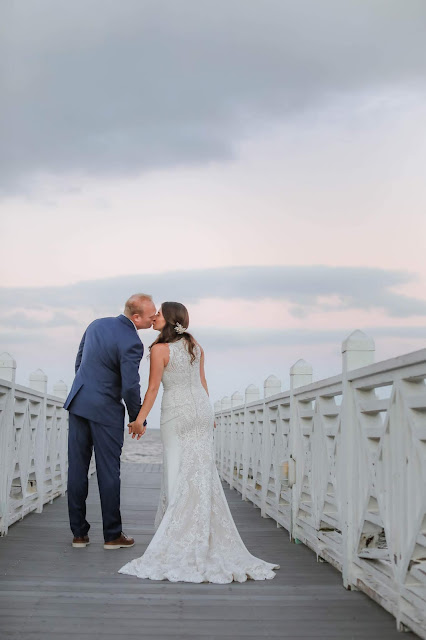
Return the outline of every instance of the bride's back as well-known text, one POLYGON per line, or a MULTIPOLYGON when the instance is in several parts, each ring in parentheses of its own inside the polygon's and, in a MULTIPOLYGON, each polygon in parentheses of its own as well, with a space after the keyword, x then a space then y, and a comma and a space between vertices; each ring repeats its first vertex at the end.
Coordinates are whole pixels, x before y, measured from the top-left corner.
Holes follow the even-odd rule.
POLYGON ((188 350, 186 340, 182 339, 176 342, 169 343, 170 353, 169 361, 164 369, 162 380, 164 390, 161 408, 161 421, 162 429, 174 430, 178 436, 194 438, 199 441, 203 435, 207 436, 206 446, 210 443, 213 428, 214 414, 207 392, 202 384, 200 372, 201 348, 195 344, 195 360, 191 363, 191 356, 188 350))
POLYGON ((169 361, 164 370, 162 380, 165 392, 170 390, 174 387, 184 388, 188 388, 188 391, 200 388, 204 391, 201 382, 200 369, 201 349, 197 343, 194 348, 195 360, 191 363, 191 356, 188 349, 187 342, 184 338, 169 344, 169 361))

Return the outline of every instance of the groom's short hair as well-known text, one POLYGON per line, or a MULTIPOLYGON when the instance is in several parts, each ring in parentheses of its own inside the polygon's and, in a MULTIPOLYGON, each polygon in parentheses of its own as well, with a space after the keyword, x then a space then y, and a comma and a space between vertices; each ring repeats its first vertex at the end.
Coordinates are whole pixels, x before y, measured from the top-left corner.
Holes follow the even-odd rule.
POLYGON ((148 294, 141 293, 137 293, 132 295, 125 303, 125 314, 128 315, 140 314, 143 315, 145 302, 152 302, 152 296, 148 294))

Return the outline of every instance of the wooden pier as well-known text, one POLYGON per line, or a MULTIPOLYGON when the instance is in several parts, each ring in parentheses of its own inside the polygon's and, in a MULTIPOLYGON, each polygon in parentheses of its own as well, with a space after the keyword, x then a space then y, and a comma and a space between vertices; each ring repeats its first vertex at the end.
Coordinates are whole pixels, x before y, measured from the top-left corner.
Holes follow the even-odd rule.
MULTIPOLYGON (((224 487, 236 523, 246 545, 253 554, 281 565, 274 580, 223 585, 174 583, 145 580, 119 574, 117 570, 130 559, 143 553, 154 532, 153 523, 159 492, 161 466, 157 464, 125 464, 122 469, 122 512, 125 532, 136 538, 134 548, 112 552, 103 550, 101 516, 96 476, 91 477, 88 507, 91 545, 85 549, 72 549, 69 529, 66 497, 58 497, 39 514, 32 513, 11 527, 7 536, 0 540, 0 639, 5 640, 93 640, 113 638, 126 640, 188 638, 231 640, 238 638, 263 638, 365 640, 402 640, 395 627, 395 619, 361 592, 345 591, 340 574, 329 564, 317 562, 315 554, 306 546, 290 543, 286 530, 277 527, 273 519, 261 518, 259 509, 241 499, 241 495, 224 487)), ((404 634, 404 638, 415 638, 415 634, 404 634)))

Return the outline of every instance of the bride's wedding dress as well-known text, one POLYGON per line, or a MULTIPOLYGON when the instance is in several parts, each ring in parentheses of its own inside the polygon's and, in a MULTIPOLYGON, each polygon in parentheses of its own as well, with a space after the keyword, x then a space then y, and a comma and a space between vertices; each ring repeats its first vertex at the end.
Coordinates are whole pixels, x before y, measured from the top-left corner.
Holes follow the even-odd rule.
POLYGON ((196 346, 196 360, 192 365, 185 338, 174 343, 170 343, 170 357, 162 378, 164 391, 161 409, 161 434, 164 448, 163 475, 159 505, 155 520, 156 533, 142 556, 131 561, 120 569, 120 573, 157 580, 181 581, 195 583, 207 582, 224 584, 234 581, 243 582, 250 578, 257 580, 272 579, 279 565, 269 563, 251 555, 245 546, 233 521, 215 464, 213 437, 214 414, 207 394, 201 383, 200 372, 200 348, 196 346))

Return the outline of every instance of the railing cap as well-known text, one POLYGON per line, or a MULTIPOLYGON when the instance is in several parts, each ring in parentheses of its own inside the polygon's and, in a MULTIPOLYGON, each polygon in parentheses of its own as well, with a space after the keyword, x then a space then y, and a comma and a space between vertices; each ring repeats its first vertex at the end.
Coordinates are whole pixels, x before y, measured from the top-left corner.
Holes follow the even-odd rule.
POLYGON ((243 404, 245 402, 244 401, 243 397, 239 391, 235 391, 232 395, 231 399, 231 403, 232 407, 235 407, 243 404))
POLYGON ((0 368, 16 368, 16 362, 11 354, 5 351, 0 354, 0 368))
POLYGON ((221 401, 221 405, 222 409, 227 409, 231 407, 231 400, 229 396, 224 396, 221 401))
POLYGON ((375 344, 373 339, 362 331, 358 329, 350 334, 342 343, 342 353, 349 351, 375 351, 375 344))
POLYGON ((33 372, 29 375, 30 380, 40 380, 47 381, 47 375, 40 369, 38 369, 33 372))
POLYGON ((290 374, 304 375, 308 375, 313 373, 313 370, 312 365, 303 359, 300 359, 292 365, 290 369, 290 374))
POLYGON ((68 393, 68 389, 67 384, 62 380, 60 380, 53 386, 53 391, 55 396, 56 395, 60 397, 66 398, 66 397, 68 393))
POLYGON ((272 374, 266 378, 265 383, 264 381, 265 386, 274 386, 278 384, 281 384, 281 381, 274 375, 272 374))
POLYGON ((265 398, 275 395, 281 392, 281 382, 275 375, 270 375, 264 382, 264 394, 265 398))

